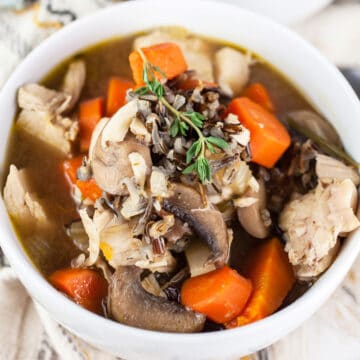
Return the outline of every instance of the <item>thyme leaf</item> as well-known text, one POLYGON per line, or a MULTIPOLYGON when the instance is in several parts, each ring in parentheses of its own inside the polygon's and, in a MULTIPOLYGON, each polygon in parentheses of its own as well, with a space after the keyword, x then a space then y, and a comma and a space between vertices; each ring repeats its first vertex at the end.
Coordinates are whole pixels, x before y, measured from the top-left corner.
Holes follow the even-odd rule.
POLYGON ((218 147, 223 150, 227 148, 228 147, 228 143, 223 139, 218 137, 210 136, 206 138, 206 140, 208 144, 210 143, 218 147))
POLYGON ((170 127, 169 132, 172 137, 180 136, 187 136, 188 132, 190 128, 197 134, 198 138, 187 151, 186 156, 186 164, 190 164, 183 170, 183 174, 196 173, 202 183, 211 180, 211 168, 208 160, 205 155, 206 147, 210 152, 214 153, 215 149, 213 145, 221 149, 225 149, 228 145, 225 140, 213 136, 205 137, 200 129, 202 129, 205 118, 201 113, 194 111, 182 112, 174 108, 165 98, 165 89, 161 82, 156 78, 156 73, 160 74, 164 79, 167 75, 158 67, 149 62, 141 49, 138 50, 143 62, 143 81, 145 85, 134 92, 140 95, 144 95, 147 93, 152 93, 156 95, 159 100, 175 117, 170 127))

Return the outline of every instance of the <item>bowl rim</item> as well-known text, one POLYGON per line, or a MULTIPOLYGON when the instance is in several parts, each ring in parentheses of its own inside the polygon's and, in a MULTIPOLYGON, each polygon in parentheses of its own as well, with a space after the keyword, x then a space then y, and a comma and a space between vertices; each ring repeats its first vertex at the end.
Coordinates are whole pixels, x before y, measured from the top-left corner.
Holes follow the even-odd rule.
MULTIPOLYGON (((68 317, 77 317, 87 324, 110 332, 121 333, 126 333, 130 336, 136 336, 144 339, 153 340, 159 337, 175 343, 181 342, 185 344, 199 343, 200 340, 217 341, 227 338, 238 338, 256 335, 259 331, 270 330, 273 323, 286 323, 287 319, 295 316, 304 318, 302 322, 318 309, 321 304, 327 299, 340 283, 350 268, 360 250, 360 242, 355 239, 360 237, 360 231, 356 231, 348 237, 334 263, 308 291, 294 302, 264 319, 248 325, 224 331, 186 334, 180 333, 167 333, 137 328, 122 324, 92 313, 79 306, 61 294, 51 286, 35 267, 25 252, 12 227, 2 198, 0 202, 0 244, 23 284, 27 287, 32 297, 48 311, 52 313, 50 309, 63 308, 68 317), (29 289, 31 282, 36 285, 37 294, 29 289), (312 302, 312 311, 308 311, 309 302, 312 302), (11 236, 11 243, 5 240, 11 236)), ((251 17, 256 18, 270 28, 275 28, 279 31, 285 33, 315 58, 321 62, 346 94, 350 101, 357 104, 358 100, 352 89, 340 72, 312 46, 292 31, 266 17, 238 7, 236 5, 220 3, 212 0, 197 0, 205 6, 228 8, 228 11, 240 11, 251 17)), ((14 80, 16 74, 36 55, 46 49, 49 43, 55 43, 61 38, 80 28, 86 23, 113 11, 115 6, 125 10, 129 7, 138 7, 147 2, 165 5, 168 0, 139 0, 135 2, 128 2, 116 4, 73 22, 49 37, 27 55, 9 78, 1 90, 0 95, 0 100, 5 97, 14 80)), ((182 0, 182 4, 187 3, 191 4, 194 0, 182 0)), ((292 327, 288 326, 289 330, 294 329, 298 324, 292 327)))

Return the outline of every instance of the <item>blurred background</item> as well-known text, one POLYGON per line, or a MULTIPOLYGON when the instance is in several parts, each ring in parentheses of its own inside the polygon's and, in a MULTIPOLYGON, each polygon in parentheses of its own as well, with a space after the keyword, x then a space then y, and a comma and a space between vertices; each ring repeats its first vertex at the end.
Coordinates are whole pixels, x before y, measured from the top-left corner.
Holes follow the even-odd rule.
MULTIPOLYGON (((360 0, 217 0, 237 5, 263 14, 293 29, 319 49, 322 53, 342 71, 359 94, 360 90, 360 0)), ((0 360, 25 360, 29 359, 48 360, 78 360, 90 359, 113 360, 112 356, 99 352, 66 331, 33 303, 8 266, 0 248, 0 360)), ((329 301, 308 321, 300 328, 269 348, 247 358, 253 360, 360 360, 360 259, 358 259, 350 273, 329 301)), ((16 66, 33 48, 50 35, 73 21, 100 9, 122 1, 102 0, 0 0, 0 89, 16 66)))

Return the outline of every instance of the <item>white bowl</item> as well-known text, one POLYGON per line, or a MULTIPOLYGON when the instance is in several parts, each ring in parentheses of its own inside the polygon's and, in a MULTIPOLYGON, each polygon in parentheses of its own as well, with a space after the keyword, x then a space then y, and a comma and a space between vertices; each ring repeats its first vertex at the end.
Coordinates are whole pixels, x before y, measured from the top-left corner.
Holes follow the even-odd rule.
MULTIPOLYGON (((113 6, 71 24, 42 43, 19 65, 2 90, 0 100, 2 130, 0 134, 0 154, 3 164, 6 151, 7 139, 16 111, 16 91, 22 84, 39 80, 65 58, 86 47, 113 36, 123 35, 160 25, 181 25, 194 32, 238 44, 259 54, 282 72, 308 99, 315 107, 331 121, 341 136, 349 153, 356 159, 360 159, 360 150, 358 138, 360 131, 360 104, 353 91, 335 67, 326 60, 313 48, 289 30, 263 17, 230 5, 215 2, 186 0, 178 1, 157 0, 130 2, 113 6)), ((12 266, 33 298, 49 312, 53 318, 82 338, 96 346, 130 360, 194 359, 199 360, 237 359, 241 356, 268 346, 301 324, 327 299, 344 277, 360 250, 360 232, 353 233, 346 241, 333 265, 309 291, 291 305, 264 320, 236 329, 211 333, 189 334, 174 334, 155 332, 125 326, 88 312, 61 295, 40 275, 24 252, 10 224, 3 202, 0 200, 0 243, 12 266)), ((2 167, 2 173, 7 170, 2 167)))
POLYGON ((246 9, 265 15, 281 23, 290 25, 302 21, 316 13, 330 4, 334 0, 285 0, 255 0, 217 0, 220 1, 235 4, 246 9))

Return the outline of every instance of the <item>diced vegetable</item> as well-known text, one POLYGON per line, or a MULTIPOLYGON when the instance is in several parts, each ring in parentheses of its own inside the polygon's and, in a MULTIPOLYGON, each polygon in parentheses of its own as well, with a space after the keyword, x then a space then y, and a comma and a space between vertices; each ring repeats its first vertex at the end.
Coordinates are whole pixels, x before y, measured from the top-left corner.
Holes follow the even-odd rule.
POLYGON ((65 160, 62 163, 62 168, 67 179, 72 185, 76 184, 77 178, 77 172, 78 168, 82 165, 82 155, 77 157, 65 160))
POLYGON ((274 106, 270 96, 266 88, 260 83, 253 83, 244 90, 243 96, 247 97, 251 100, 260 105, 270 112, 274 112, 274 106))
POLYGON ((181 290, 181 298, 182 304, 194 310, 204 314, 210 319, 218 323, 224 323, 233 319, 242 312, 250 296, 252 288, 251 281, 243 277, 234 270, 226 266, 224 267, 202 275, 188 279, 184 284, 181 290))
POLYGON ((279 308, 284 299, 295 283, 295 278, 291 264, 289 262, 288 257, 279 239, 274 237, 262 244, 255 250, 246 267, 245 273, 252 282, 254 289, 251 297, 245 309, 238 318, 227 324, 228 328, 245 325, 269 316, 279 308))
POLYGON ((87 198, 93 201, 95 201, 99 198, 100 198, 103 192, 101 188, 96 183, 95 179, 92 178, 86 181, 78 180, 77 179, 76 186, 78 187, 84 198, 87 198))
MULTIPOLYGON (((157 67, 165 74, 167 79, 172 79, 187 70, 187 65, 181 49, 174 43, 163 43, 144 48, 142 50, 148 62, 157 67)), ((129 57, 130 66, 133 74, 133 78, 136 84, 143 84, 143 60, 138 51, 133 51, 129 57)), ((158 80, 163 77, 158 71, 155 74, 158 80)))
POLYGON ((96 125, 104 115, 104 97, 99 97, 89 100, 80 103, 79 108, 79 115, 80 137, 80 149, 82 153, 88 152, 89 147, 92 133, 96 125))
POLYGON ((228 113, 232 113, 237 115, 240 121, 250 132, 250 147, 252 155, 252 161, 265 167, 272 168, 289 146, 291 142, 290 136, 284 125, 272 114, 262 107, 246 97, 240 97, 231 101, 228 108, 228 113))
POLYGON ((101 196, 103 191, 97 184, 93 178, 84 181, 77 179, 77 169, 81 166, 82 162, 82 157, 80 156, 75 158, 65 160, 62 164, 62 167, 66 177, 72 186, 73 185, 78 187, 81 193, 84 198, 88 198, 93 201, 97 200, 101 196))
POLYGON ((50 275, 49 280, 53 286, 70 297, 74 301, 78 304, 91 311, 99 314, 103 314, 102 304, 108 292, 108 283, 97 271, 88 269, 67 268, 56 271, 50 275))
POLYGON ((134 82, 118 77, 112 77, 109 81, 107 93, 106 112, 107 116, 111 117, 117 110, 125 104, 125 99, 127 90, 134 87, 134 82))

